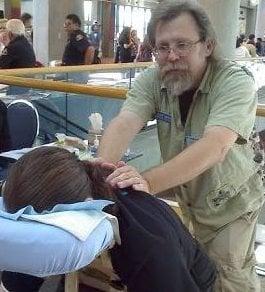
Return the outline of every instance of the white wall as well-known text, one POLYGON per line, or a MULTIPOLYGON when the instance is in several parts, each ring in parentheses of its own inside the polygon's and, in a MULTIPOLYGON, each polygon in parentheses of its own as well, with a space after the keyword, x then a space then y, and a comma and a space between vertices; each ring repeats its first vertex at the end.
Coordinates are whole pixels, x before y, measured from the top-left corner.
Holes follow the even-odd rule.
POLYGON ((21 1, 21 14, 26 12, 32 15, 33 15, 33 1, 21 1))
POLYGON ((3 10, 4 12, 4 0, 0 0, 0 10, 3 10))

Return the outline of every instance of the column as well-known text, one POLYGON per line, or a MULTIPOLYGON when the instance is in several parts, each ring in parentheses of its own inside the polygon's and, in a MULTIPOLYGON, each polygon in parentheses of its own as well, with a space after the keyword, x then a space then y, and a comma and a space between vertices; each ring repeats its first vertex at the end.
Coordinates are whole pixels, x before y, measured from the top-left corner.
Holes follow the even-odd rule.
POLYGON ((78 15, 83 23, 84 17, 84 4, 83 0, 59 0, 33 0, 33 4, 34 26, 33 30, 34 40, 34 47, 36 54, 37 60, 38 60, 46 65, 52 60, 61 60, 66 42, 67 36, 64 30, 63 25, 67 14, 73 13, 78 15))
POLYGON ((219 44, 219 50, 223 57, 233 59, 235 52, 236 38, 238 34, 239 28, 239 16, 240 0, 198 0, 199 3, 204 7, 208 14, 211 20, 217 35, 218 40, 219 44))
POLYGON ((258 6, 257 13, 257 18, 255 32, 256 37, 259 37, 264 38, 265 32, 265 17, 264 19, 265 11, 265 0, 261 0, 258 6))
POLYGON ((102 42, 102 51, 103 57, 113 57, 114 55, 114 42, 115 22, 115 6, 113 3, 109 2, 102 1, 102 15, 101 19, 104 20, 101 22, 102 42))
POLYGON ((21 0, 6 0, 4 1, 5 7, 5 18, 9 18, 7 19, 14 18, 20 18, 21 12, 21 0))

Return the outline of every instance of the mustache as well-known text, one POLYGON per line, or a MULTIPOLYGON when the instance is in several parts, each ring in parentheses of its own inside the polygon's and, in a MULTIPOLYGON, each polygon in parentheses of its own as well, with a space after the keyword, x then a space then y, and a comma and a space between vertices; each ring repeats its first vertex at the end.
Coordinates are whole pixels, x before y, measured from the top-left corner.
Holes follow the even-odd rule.
POLYGON ((172 71, 188 71, 188 69, 189 69, 187 64, 168 64, 164 65, 160 65, 160 72, 162 77, 171 72, 172 71))

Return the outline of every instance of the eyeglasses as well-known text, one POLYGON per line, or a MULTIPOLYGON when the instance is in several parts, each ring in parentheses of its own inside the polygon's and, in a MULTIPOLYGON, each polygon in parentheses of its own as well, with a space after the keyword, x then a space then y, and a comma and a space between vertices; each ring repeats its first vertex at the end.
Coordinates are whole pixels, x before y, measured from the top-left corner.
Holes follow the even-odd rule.
POLYGON ((187 56, 190 52, 193 47, 198 43, 202 41, 200 38, 199 40, 194 42, 190 41, 176 41, 172 46, 160 45, 157 46, 154 51, 155 54, 162 57, 168 56, 170 54, 171 50, 175 53, 173 54, 177 54, 182 57, 187 56))

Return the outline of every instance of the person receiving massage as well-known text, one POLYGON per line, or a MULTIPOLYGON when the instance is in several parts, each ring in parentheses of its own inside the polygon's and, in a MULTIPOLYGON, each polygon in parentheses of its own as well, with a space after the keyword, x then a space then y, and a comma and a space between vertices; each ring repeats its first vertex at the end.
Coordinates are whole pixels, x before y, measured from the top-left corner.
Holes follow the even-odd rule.
MULTIPOLYGON (((84 201, 90 198, 95 200, 102 199, 114 202, 102 210, 118 217, 121 245, 115 244, 113 248, 109 250, 112 264, 114 269, 129 292, 148 292, 179 291, 183 292, 212 291, 216 276, 216 269, 214 265, 185 227, 175 212, 164 202, 146 192, 143 185, 135 183, 130 187, 125 189, 119 189, 110 185, 106 179, 114 169, 114 165, 106 164, 96 161, 81 161, 73 154, 63 149, 56 147, 40 147, 26 154, 11 166, 7 179, 2 190, 2 194, 5 207, 8 212, 13 213, 31 204, 38 213, 51 209, 58 204, 70 204, 84 201)), ((42 283, 42 279, 28 275, 9 272, 5 271, 2 278, 3 286, 9 291, 16 292, 29 291, 38 291, 42 283)), ((124 162, 119 162, 117 167, 124 166, 124 162)), ((134 174, 135 170, 131 167, 134 174)))

